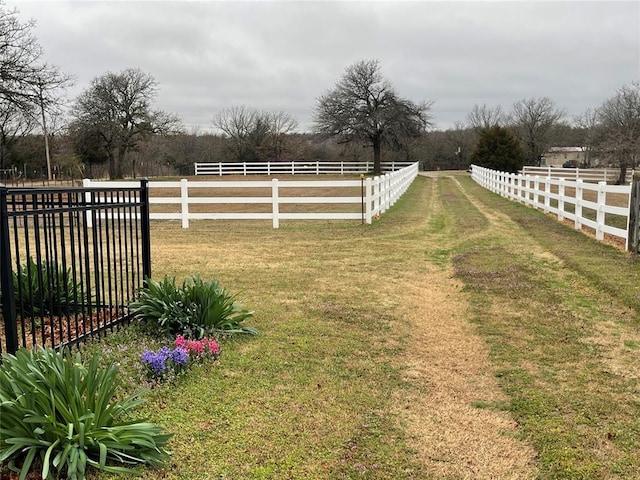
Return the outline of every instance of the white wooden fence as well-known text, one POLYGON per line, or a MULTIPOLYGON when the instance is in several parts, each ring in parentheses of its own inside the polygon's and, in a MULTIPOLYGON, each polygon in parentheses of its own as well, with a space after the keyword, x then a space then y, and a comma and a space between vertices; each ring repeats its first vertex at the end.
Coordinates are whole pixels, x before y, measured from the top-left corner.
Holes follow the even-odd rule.
MULTIPOLYGON (((195 163, 195 175, 264 175, 287 174, 293 175, 308 174, 318 175, 323 174, 356 174, 370 172, 373 168, 373 162, 330 162, 313 161, 309 162, 226 162, 204 163, 195 163)), ((412 165, 412 162, 381 162, 381 168, 383 172, 394 171, 412 165)))
POLYGON ((629 218, 631 185, 608 185, 603 181, 596 184, 579 179, 575 181, 559 178, 507 173, 472 165, 472 179, 484 187, 509 199, 518 201, 548 213, 557 215, 559 222, 566 219, 573 221, 576 229, 580 229, 584 226, 592 228, 598 240, 603 240, 606 233, 624 239, 629 249, 629 218), (617 196, 616 202, 607 201, 613 196, 617 196), (626 224, 626 229, 611 223, 626 224), (622 206, 626 197, 626 206, 622 206))
MULTIPOLYGON (((370 177, 352 180, 296 181, 274 179, 266 181, 189 181, 185 179, 178 181, 149 181, 150 204, 180 205, 180 212, 150 212, 150 219, 181 220, 183 228, 189 228, 189 220, 258 220, 270 219, 274 228, 279 228, 279 220, 316 220, 323 219, 360 220, 371 225, 373 218, 386 212, 409 187, 418 174, 418 162, 409 166, 382 176, 370 177), (354 204, 353 210, 348 212, 279 212, 282 204, 354 204), (218 188, 251 190, 257 188, 270 189, 270 196, 255 196, 209 197, 199 196, 194 192, 200 189, 220 189, 218 188), (334 197, 324 196, 284 196, 287 188, 304 189, 310 191, 320 188, 344 188, 353 191, 354 187, 362 194, 356 195, 334 197), (195 204, 245 204, 248 211, 238 212, 218 212, 202 213, 190 212, 189 206, 195 204), (166 197, 153 195, 153 189, 179 189, 179 196, 166 197), (271 204, 270 212, 252 212, 250 206, 257 204, 271 204)), ((138 182, 125 181, 121 182, 97 181, 86 179, 83 182, 84 187, 126 187, 137 186, 138 182)), ((104 203, 110 199, 100 199, 104 203)), ((114 203, 123 199, 113 199, 114 203)))
MULTIPOLYGON (((619 179, 620 168, 605 168, 599 169, 591 168, 587 169, 583 168, 568 168, 545 166, 546 167, 524 166, 521 173, 524 175, 529 175, 533 176, 537 175, 546 177, 561 178, 576 180, 581 179, 585 181, 594 182, 604 181, 608 183, 614 183, 619 179)), ((634 171, 633 169, 627 169, 625 181, 630 183, 634 171)))

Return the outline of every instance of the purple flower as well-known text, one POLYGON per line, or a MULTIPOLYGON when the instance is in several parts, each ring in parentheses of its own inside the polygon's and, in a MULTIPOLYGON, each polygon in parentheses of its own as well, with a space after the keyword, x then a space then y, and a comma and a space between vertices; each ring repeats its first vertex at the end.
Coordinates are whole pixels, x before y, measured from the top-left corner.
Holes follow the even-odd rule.
POLYGON ((165 346, 161 348, 160 349, 157 355, 161 357, 166 360, 168 358, 170 358, 171 354, 172 353, 170 348, 165 346))
POLYGON ((149 350, 145 350, 142 354, 141 358, 144 363, 150 364, 155 357, 155 352, 149 350))
POLYGON ((188 358, 188 354, 186 350, 182 348, 176 348, 171 354, 171 358, 174 363, 181 366, 186 366, 187 364, 188 358))
POLYGON ((156 375, 165 372, 166 368, 165 362, 167 357, 159 352, 157 354, 152 351, 145 351, 142 355, 142 359, 156 375))

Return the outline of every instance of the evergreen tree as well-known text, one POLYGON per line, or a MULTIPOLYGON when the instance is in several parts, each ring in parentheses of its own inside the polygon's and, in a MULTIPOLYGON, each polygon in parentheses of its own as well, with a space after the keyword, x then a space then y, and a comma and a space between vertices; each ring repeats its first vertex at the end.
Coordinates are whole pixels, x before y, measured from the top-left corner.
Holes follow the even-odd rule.
POLYGON ((515 172, 521 169, 524 163, 524 158, 522 150, 518 141, 507 129, 499 126, 495 126, 482 129, 476 148, 471 157, 471 162, 476 165, 500 171, 515 172))

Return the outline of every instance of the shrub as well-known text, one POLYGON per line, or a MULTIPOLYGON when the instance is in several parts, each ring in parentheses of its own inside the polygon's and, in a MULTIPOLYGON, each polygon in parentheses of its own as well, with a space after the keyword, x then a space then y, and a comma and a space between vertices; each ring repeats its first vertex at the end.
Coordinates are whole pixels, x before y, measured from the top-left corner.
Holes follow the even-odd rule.
POLYGON ((100 356, 93 356, 87 366, 83 365, 79 353, 74 357, 67 351, 60 353, 54 350, 42 348, 38 350, 21 349, 14 355, 4 354, 0 368, 0 463, 7 463, 13 470, 21 472, 20 479, 24 479, 37 458, 42 464, 42 477, 46 479, 57 477, 84 479, 87 466, 110 472, 121 473, 133 472, 132 465, 139 464, 159 467, 169 456, 164 446, 171 435, 161 433, 162 427, 140 420, 117 421, 123 418, 130 418, 133 409, 142 402, 139 392, 119 401, 113 401, 117 368, 112 364, 104 368, 100 367, 100 356))
POLYGON ((246 333, 254 335, 258 333, 255 329, 241 325, 244 320, 251 317, 254 313, 247 310, 215 280, 205 282, 197 276, 186 278, 181 287, 177 287, 174 278, 166 277, 158 283, 148 278, 146 287, 140 290, 138 299, 129 305, 129 311, 136 317, 148 323, 156 330, 168 337, 179 335, 192 339, 200 339, 209 334, 225 334, 246 333))
POLYGON ((81 282, 74 282, 73 274, 71 268, 65 270, 55 260, 42 262, 38 264, 30 256, 27 263, 19 267, 17 272, 13 272, 13 285, 16 308, 24 315, 30 316, 39 315, 67 315, 78 311, 85 299, 81 282))

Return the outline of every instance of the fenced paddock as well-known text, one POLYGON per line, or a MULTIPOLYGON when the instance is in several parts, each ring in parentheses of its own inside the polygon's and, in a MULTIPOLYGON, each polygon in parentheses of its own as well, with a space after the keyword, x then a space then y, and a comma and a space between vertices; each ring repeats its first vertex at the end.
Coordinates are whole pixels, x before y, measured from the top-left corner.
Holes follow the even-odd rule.
MULTIPOLYGON (((620 173, 620 169, 616 168, 607 168, 597 169, 550 167, 546 167, 524 166, 521 173, 526 176, 541 176, 555 178, 563 178, 569 180, 582 180, 586 182, 598 182, 603 181, 609 183, 614 183, 618 180, 620 173)), ((630 183, 634 172, 631 168, 626 171, 625 183, 630 183)))
MULTIPOLYGON (((271 220, 273 228, 279 228, 280 220, 356 220, 370 224, 375 216, 385 213, 408 188, 418 174, 418 163, 381 176, 349 179, 335 179, 293 180, 273 178, 269 180, 256 176, 251 180, 224 179, 213 181, 204 181, 183 179, 179 181, 149 181, 150 197, 150 220, 181 220, 183 228, 188 228, 191 220, 271 220)), ((85 180, 84 187, 130 187, 132 182, 100 182, 85 180)))
POLYGON ((637 248, 630 244, 629 225, 631 206, 631 185, 609 185, 605 182, 589 183, 581 179, 575 180, 501 172, 473 165, 471 177, 482 186, 509 199, 518 201, 547 213, 556 214, 559 221, 573 221, 575 229, 591 228, 597 240, 604 240, 606 234, 623 240, 628 250, 637 248))
POLYGON ((0 319, 0 351, 15 352, 18 347, 48 346, 53 347, 73 344, 89 336, 99 335, 130 319, 126 307, 151 272, 148 209, 148 192, 145 181, 128 187, 112 188, 7 188, 0 185, 0 287, 2 309, 0 319))
MULTIPOLYGON (((368 161, 364 162, 329 162, 315 161, 313 162, 229 162, 195 163, 195 175, 215 175, 219 176, 228 175, 310 175, 351 175, 370 172, 373 168, 373 162, 368 161)), ((410 166, 413 162, 381 162, 381 172, 392 172, 410 166)))

